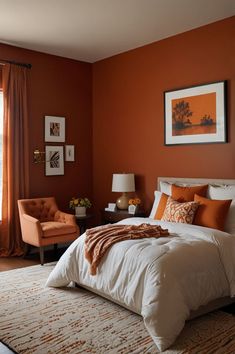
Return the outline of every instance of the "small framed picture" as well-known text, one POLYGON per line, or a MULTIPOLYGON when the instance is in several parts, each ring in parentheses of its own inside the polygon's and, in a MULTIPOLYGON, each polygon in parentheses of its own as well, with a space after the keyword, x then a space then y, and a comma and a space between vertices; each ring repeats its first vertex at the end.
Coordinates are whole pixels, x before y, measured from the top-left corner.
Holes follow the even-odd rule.
POLYGON ((75 160, 75 152, 74 145, 65 145, 65 161, 69 161, 74 162, 75 160))
POLYGON ((46 158, 45 167, 45 172, 46 176, 63 175, 64 175, 64 155, 63 146, 46 146, 45 149, 46 158))
POLYGON ((65 142, 65 117, 47 116, 45 116, 45 142, 65 142))
POLYGON ((129 214, 133 214, 133 215, 137 212, 138 206, 139 205, 129 205, 128 208, 128 212, 129 214))

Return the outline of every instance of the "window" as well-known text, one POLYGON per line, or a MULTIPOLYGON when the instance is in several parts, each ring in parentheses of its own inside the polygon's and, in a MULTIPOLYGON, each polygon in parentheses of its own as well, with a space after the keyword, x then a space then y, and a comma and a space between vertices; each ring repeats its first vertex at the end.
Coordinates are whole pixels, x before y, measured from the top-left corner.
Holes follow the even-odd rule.
POLYGON ((2 153, 3 135, 3 94, 0 90, 0 221, 2 218, 2 160, 3 158, 2 153))

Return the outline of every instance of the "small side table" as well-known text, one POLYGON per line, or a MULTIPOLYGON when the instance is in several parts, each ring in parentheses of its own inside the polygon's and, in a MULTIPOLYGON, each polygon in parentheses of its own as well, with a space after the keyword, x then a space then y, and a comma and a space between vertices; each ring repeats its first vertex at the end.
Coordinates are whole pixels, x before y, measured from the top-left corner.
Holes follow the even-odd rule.
POLYGON ((87 227, 87 220, 91 219, 93 216, 93 214, 87 214, 84 216, 79 216, 75 215, 77 225, 79 226, 80 232, 82 234, 86 231, 87 227))
POLYGON ((146 216, 145 212, 141 210, 136 213, 137 214, 132 214, 128 213, 128 210, 123 210, 111 211, 101 210, 102 218, 102 223, 104 224, 111 223, 115 223, 126 218, 135 217, 144 217, 146 216))

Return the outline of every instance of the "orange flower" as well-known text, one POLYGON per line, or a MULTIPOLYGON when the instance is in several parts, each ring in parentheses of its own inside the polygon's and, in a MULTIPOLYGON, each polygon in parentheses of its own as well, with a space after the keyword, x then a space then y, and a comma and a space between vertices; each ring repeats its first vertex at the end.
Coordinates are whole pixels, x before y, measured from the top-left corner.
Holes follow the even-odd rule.
POLYGON ((134 198, 129 200, 129 205, 135 205, 135 206, 140 204, 141 202, 142 201, 138 198, 134 198))
POLYGON ((135 204, 138 205, 142 202, 141 201, 139 198, 135 198, 135 204))

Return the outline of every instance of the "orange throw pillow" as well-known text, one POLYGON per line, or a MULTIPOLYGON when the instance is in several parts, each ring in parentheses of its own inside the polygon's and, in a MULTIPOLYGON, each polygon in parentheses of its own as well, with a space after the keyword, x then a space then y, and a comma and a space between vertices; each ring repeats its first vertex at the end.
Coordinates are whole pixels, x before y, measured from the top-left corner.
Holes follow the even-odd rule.
POLYGON ((196 194, 202 196, 206 196, 208 185, 194 186, 185 187, 172 184, 172 198, 180 202, 184 202, 193 201, 194 199, 194 195, 196 194))
POLYGON ((163 193, 162 194, 157 208, 154 218, 156 220, 161 220, 162 217, 166 206, 167 202, 169 196, 167 194, 163 193))
POLYGON ((193 224, 207 227, 224 231, 224 227, 226 219, 232 200, 211 200, 200 196, 196 194, 195 193, 194 200, 195 201, 199 203, 199 207, 195 216, 193 224))

